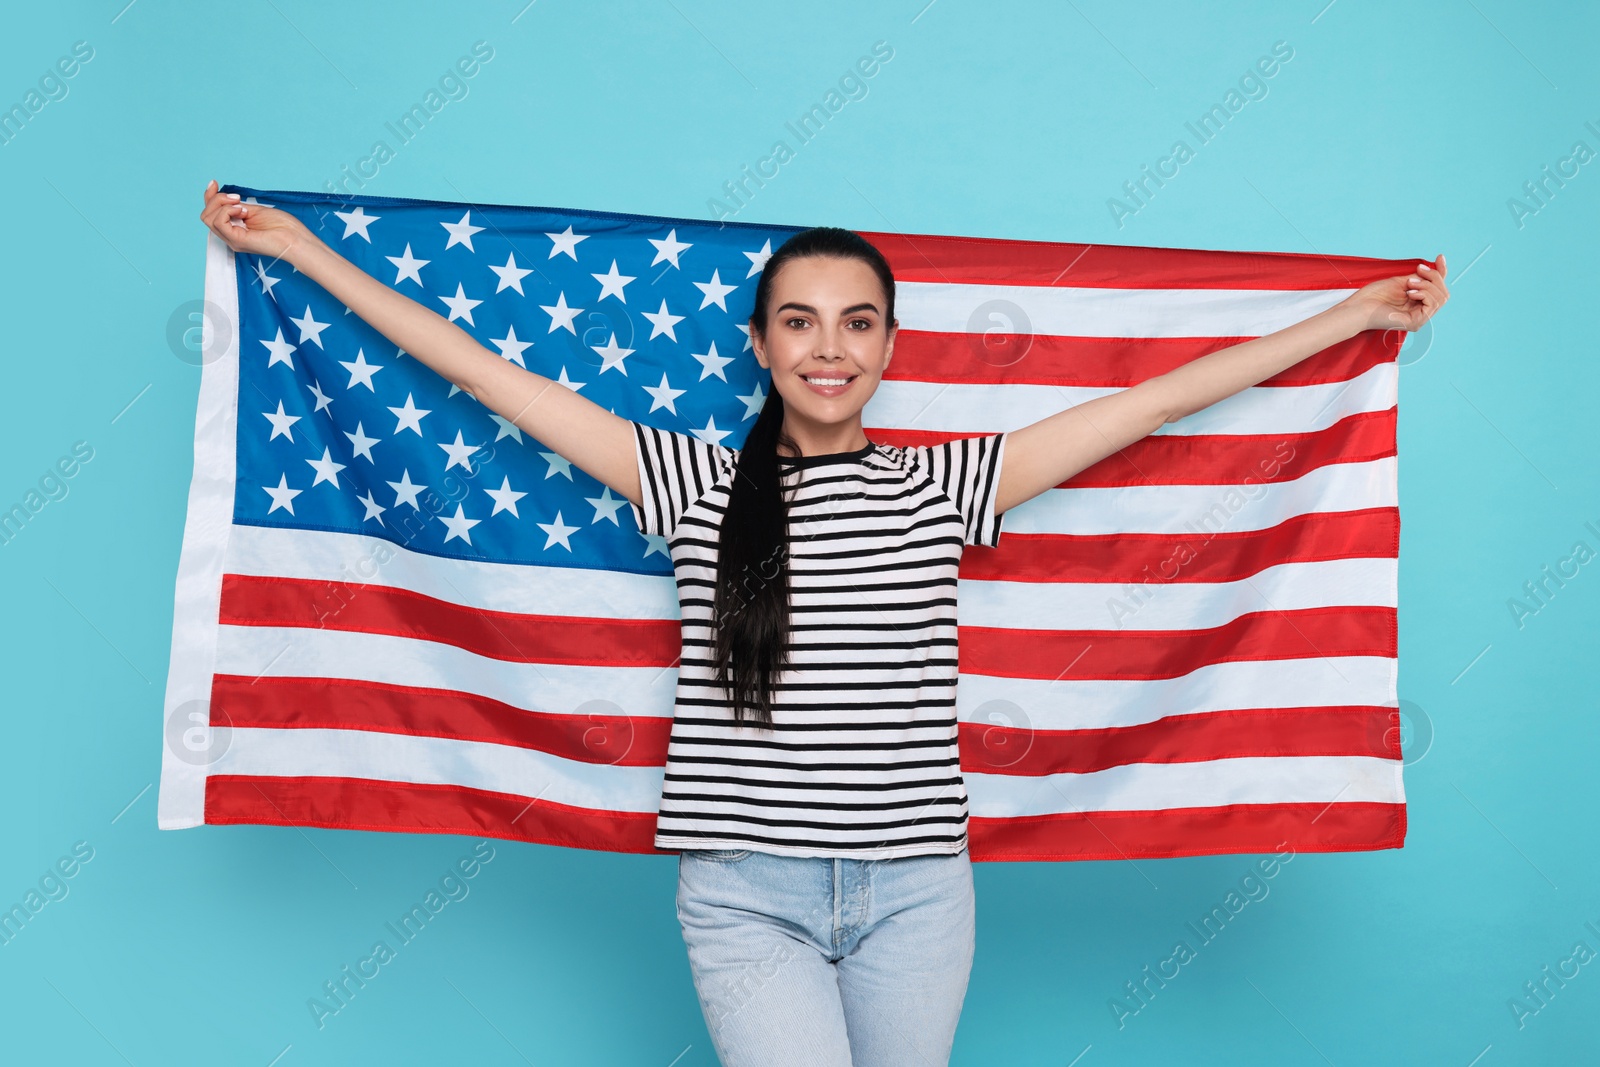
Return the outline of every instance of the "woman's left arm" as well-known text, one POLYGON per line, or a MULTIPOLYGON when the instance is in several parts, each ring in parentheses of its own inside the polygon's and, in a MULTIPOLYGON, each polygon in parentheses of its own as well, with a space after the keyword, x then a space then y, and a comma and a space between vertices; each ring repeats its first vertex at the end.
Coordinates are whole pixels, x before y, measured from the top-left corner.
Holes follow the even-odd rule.
POLYGON ((1159 429, 1267 379, 1315 353, 1372 328, 1416 331, 1448 300, 1445 259, 1441 253, 1433 264, 1419 264, 1415 273, 1388 278, 1366 285, 1338 304, 1289 327, 1208 354, 1131 387, 1069 408, 1007 434, 995 506, 1000 513, 1064 482, 1082 470, 1159 429))

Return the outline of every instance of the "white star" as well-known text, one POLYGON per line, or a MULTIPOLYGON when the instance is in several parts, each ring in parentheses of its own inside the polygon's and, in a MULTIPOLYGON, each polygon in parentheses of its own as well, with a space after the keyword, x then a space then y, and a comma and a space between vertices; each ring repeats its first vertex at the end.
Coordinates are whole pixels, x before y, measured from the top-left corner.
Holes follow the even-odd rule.
POLYGON ((276 300, 275 296, 270 290, 282 279, 271 277, 266 273, 266 269, 260 258, 256 256, 253 268, 256 273, 258 282, 261 286, 264 294, 276 300))
POLYGON ((468 519, 464 516, 462 506, 459 502, 454 517, 442 516, 435 517, 446 524, 447 532, 444 539, 445 543, 454 538, 459 537, 471 545, 469 529, 483 520, 468 519))
POLYGON ((675 229, 672 229, 665 240, 648 239, 657 250, 657 254, 649 265, 653 266, 665 260, 670 260, 675 269, 680 267, 679 258, 682 252, 692 247, 692 245, 677 241, 675 229))
POLYGON ((608 295, 614 296, 620 301, 625 303, 624 286, 636 278, 632 276, 625 276, 618 273, 616 260, 613 259, 610 269, 606 274, 591 274, 601 285, 601 291, 597 300, 603 299, 608 295))
POLYGON ((418 259, 413 256, 411 245, 407 242, 403 257, 384 257, 397 268, 397 274, 394 285, 398 286, 400 282, 408 278, 416 282, 419 286, 423 285, 420 275, 420 268, 427 265, 432 261, 418 259))
POLYGON ((712 445, 720 445, 722 438, 727 436, 731 431, 718 430, 715 425, 713 417, 708 417, 707 427, 690 430, 695 436, 712 445))
POLYGON ((656 387, 644 386, 645 391, 652 395, 653 401, 650 413, 664 406, 675 415, 677 414, 674 404, 675 397, 682 395, 686 390, 671 389, 665 373, 663 373, 660 386, 656 387))
POLYGON ((646 542, 646 549, 642 558, 648 558, 651 554, 659 552, 670 561, 670 556, 666 540, 663 536, 644 534, 641 530, 640 535, 646 542))
POLYGON ((560 454, 552 452, 540 452, 539 455, 546 459, 549 464, 546 475, 547 479, 556 475, 561 474, 572 482, 571 462, 560 454))
POLYGON ((355 433, 343 432, 351 440, 354 456, 362 456, 371 462, 375 462, 371 453, 371 446, 379 440, 365 436, 362 425, 359 421, 355 433))
POLYGON ((691 283, 701 290, 705 297, 699 309, 703 309, 715 303, 723 310, 727 312, 727 308, 724 297, 736 289, 738 285, 727 285, 720 282, 719 272, 714 270, 712 279, 705 283, 691 283))
POLYGON ((482 231, 484 227, 473 226, 470 222, 470 211, 467 211, 459 222, 453 224, 445 222, 439 223, 451 234, 446 246, 447 250, 457 244, 464 244, 470 251, 475 252, 471 239, 473 234, 482 231))
POLYGON ((446 472, 453 467, 459 465, 465 468, 470 472, 473 468, 469 462, 469 458, 480 446, 468 446, 463 443, 461 430, 458 430, 454 444, 441 443, 437 446, 445 450, 449 457, 446 468, 446 472))
POLYGON ((518 492, 510 489, 508 477, 503 477, 502 486, 498 489, 484 489, 485 493, 491 496, 495 502, 491 517, 503 511, 509 511, 515 517, 520 518, 516 505, 516 501, 528 495, 526 492, 518 492))
POLYGON ((684 316, 675 316, 670 314, 663 298, 660 309, 657 313, 642 312, 643 316, 652 323, 653 328, 649 339, 653 339, 657 336, 664 333, 676 343, 674 328, 676 322, 683 320, 684 316))
POLYGON ((295 319, 291 316, 290 321, 296 324, 300 332, 299 343, 304 344, 309 340, 317 345, 321 350, 324 346, 320 340, 320 333, 328 327, 331 323, 319 323, 315 320, 308 303, 303 319, 295 319))
POLYGON ((526 348, 531 347, 532 342, 522 342, 517 339, 513 323, 508 328, 508 332, 505 338, 491 340, 500 350, 502 357, 526 369, 523 353, 526 348))
POLYGON ((380 526, 385 525, 380 514, 387 509, 377 504, 370 490, 364 495, 357 498, 365 506, 365 513, 363 517, 363 522, 369 519, 375 519, 379 522, 380 526))
POLYGON ((549 537, 543 548, 547 550, 558 542, 570 551, 572 547, 568 539, 572 533, 578 531, 578 527, 564 525, 560 511, 559 511, 553 524, 536 523, 549 537))
POLYGON ((276 336, 274 340, 261 340, 260 343, 267 347, 270 353, 268 367, 281 362, 293 370, 292 354, 295 350, 295 346, 290 344, 284 340, 282 331, 280 326, 276 331, 276 336))
POLYGON ((690 353, 693 357, 702 364, 703 369, 699 380, 702 381, 713 374, 725 381, 727 381, 723 368, 734 360, 729 357, 722 357, 718 355, 715 342, 712 341, 707 354, 690 353))
POLYGON ((564 328, 576 337, 576 332, 573 322, 574 317, 585 309, 579 308, 570 308, 566 305, 564 291, 558 295, 558 303, 554 306, 545 306, 541 305, 541 309, 551 315, 552 319, 549 332, 553 333, 558 328, 564 328))
POLYGON ((463 318, 471 325, 476 325, 471 314, 471 309, 481 304, 482 300, 471 300, 465 296, 462 284, 458 282, 457 293, 452 297, 442 296, 438 297, 450 310, 448 321, 454 321, 458 318, 463 318))
POLYGON ((410 429, 420 436, 424 436, 420 426, 421 419, 431 413, 431 409, 420 409, 415 406, 412 394, 409 391, 404 407, 388 407, 398 420, 394 433, 397 434, 406 429, 410 429))
POLYGON ((495 291, 497 293, 507 288, 513 288, 521 295, 526 295, 521 284, 521 279, 532 273, 531 269, 518 268, 515 263, 514 255, 508 254, 508 260, 504 266, 489 265, 489 269, 499 277, 499 283, 495 291))
POLYGON ((635 350, 629 349, 623 349, 617 346, 614 331, 605 346, 589 346, 604 358, 599 374, 612 367, 621 370, 625 377, 627 373, 623 360, 635 350))
POLYGON ((741 324, 736 324, 736 326, 745 336, 745 340, 744 345, 741 351, 745 351, 752 350, 753 344, 751 337, 751 327, 746 323, 741 324))
POLYGON ((336 472, 345 469, 345 465, 337 463, 331 459, 330 450, 325 446, 321 460, 305 460, 316 472, 316 476, 313 481, 312 487, 325 481, 330 482, 337 490, 339 486, 336 472))
POLYGON ((555 242, 548 258, 553 258, 559 253, 565 253, 576 262, 577 257, 575 250, 577 243, 587 239, 587 235, 575 235, 570 224, 562 234, 549 233, 545 235, 555 242))
POLYGON ((568 377, 566 369, 563 363, 557 382, 575 393, 582 389, 587 383, 574 382, 568 377))
POLYGON ((626 498, 617 498, 613 497, 609 486, 605 486, 601 498, 584 498, 597 510, 591 524, 605 519, 620 527, 620 523, 616 516, 617 511, 623 506, 629 503, 626 498))
POLYGON ((748 395, 740 395, 736 397, 745 403, 747 411, 740 421, 758 415, 765 403, 766 395, 758 381, 755 387, 753 393, 748 395))
POLYGON ((314 413, 323 410, 331 405, 331 399, 322 393, 318 383, 314 381, 306 387, 312 392, 316 402, 314 413))
POLYGON ((293 498, 304 491, 295 489, 288 489, 286 482, 286 475, 280 475, 280 483, 275 487, 265 486, 261 487, 271 495, 273 503, 269 508, 268 515, 281 507, 293 515, 294 511, 292 503, 293 498))
POLYGON ((520 429, 514 423, 499 416, 491 413, 490 417, 500 428, 494 440, 498 441, 508 436, 513 437, 521 445, 523 441, 520 429))
POLYGON ((376 392, 371 380, 373 375, 384 368, 380 365, 366 363, 363 349, 358 348, 358 356, 356 361, 339 361, 341 366, 345 367, 351 376, 347 388, 353 388, 358 382, 374 392, 376 392))
POLYGON ((281 399, 278 403, 276 413, 261 413, 272 422, 272 430, 269 437, 270 441, 281 435, 293 442, 293 438, 291 430, 293 423, 299 421, 300 416, 289 416, 285 414, 281 399))
POLYGON ((410 482, 408 470, 404 470, 401 482, 387 482, 397 492, 395 506, 397 507, 403 503, 408 504, 415 510, 421 510, 416 497, 419 492, 426 489, 426 485, 414 484, 410 482))
POLYGON ((368 228, 373 222, 379 220, 382 216, 366 216, 363 206, 358 205, 353 212, 332 212, 346 224, 342 239, 358 233, 370 244, 371 240, 368 228))
POLYGON ((742 252, 751 262, 751 267, 747 275, 747 279, 754 276, 763 270, 767 261, 773 255, 769 238, 764 244, 762 249, 757 252, 742 252))

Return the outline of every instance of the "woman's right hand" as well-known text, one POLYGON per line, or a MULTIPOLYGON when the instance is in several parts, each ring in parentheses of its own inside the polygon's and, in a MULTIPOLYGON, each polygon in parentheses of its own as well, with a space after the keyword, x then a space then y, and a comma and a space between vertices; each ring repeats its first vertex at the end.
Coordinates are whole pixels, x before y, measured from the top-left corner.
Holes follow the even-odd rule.
POLYGON ((290 213, 266 205, 241 203, 237 194, 223 194, 213 179, 206 187, 204 207, 199 217, 213 233, 237 253, 250 253, 282 258, 299 242, 312 236, 308 228, 290 213))

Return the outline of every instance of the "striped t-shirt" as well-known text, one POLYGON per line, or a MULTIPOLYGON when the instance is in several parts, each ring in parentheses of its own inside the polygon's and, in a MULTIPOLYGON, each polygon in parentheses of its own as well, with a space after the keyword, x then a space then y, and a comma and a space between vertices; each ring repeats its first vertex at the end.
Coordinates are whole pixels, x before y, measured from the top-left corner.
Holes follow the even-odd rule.
POLYGON ((660 849, 739 848, 788 855, 868 858, 957 853, 967 844, 967 794, 959 766, 957 716, 957 572, 964 545, 997 545, 1003 519, 994 509, 1006 435, 995 434, 912 448, 870 444, 853 452, 780 459, 788 504, 791 632, 789 666, 774 680, 772 729, 752 722, 736 726, 727 692, 713 680, 714 632, 711 625, 720 527, 738 455, 736 450, 634 422, 643 504, 632 508, 643 533, 667 538, 680 597, 683 644, 654 845, 660 849))

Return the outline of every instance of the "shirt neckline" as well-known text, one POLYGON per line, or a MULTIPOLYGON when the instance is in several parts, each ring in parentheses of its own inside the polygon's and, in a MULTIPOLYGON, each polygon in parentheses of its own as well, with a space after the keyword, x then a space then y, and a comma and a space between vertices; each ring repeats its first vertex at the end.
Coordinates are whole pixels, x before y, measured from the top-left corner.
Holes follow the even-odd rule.
POLYGON ((828 463, 858 461, 867 457, 878 447, 876 443, 869 441, 866 445, 853 451, 793 457, 780 454, 776 457, 779 463, 791 467, 809 467, 828 463))

